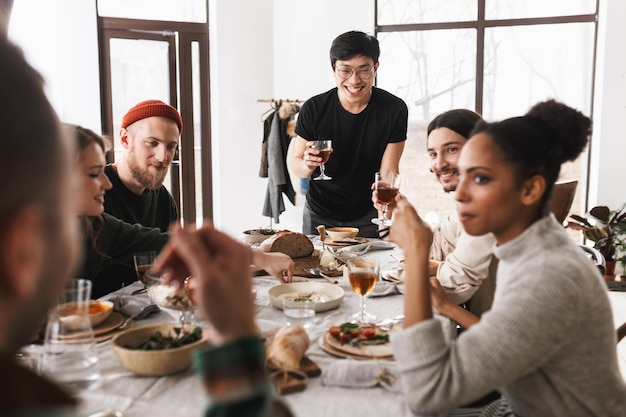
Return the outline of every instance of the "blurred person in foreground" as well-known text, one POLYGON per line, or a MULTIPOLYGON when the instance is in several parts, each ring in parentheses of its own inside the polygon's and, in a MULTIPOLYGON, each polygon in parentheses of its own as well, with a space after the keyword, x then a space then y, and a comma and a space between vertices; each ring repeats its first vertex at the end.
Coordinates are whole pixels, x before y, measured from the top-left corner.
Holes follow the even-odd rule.
MULTIPOLYGON (((75 159, 74 141, 62 128, 43 91, 42 78, 26 62, 18 49, 0 38, 0 94, 7 104, 0 113, 0 122, 4 126, 0 138, 7 159, 0 167, 0 175, 5 196, 0 202, 0 361, 0 374, 5 382, 0 393, 0 413, 3 417, 22 416, 74 416, 76 401, 55 384, 15 363, 15 353, 29 338, 74 273, 80 258, 80 233, 76 213, 79 206, 79 189, 75 159)), ((263 372, 262 340, 256 335, 252 303, 240 303, 241 288, 250 289, 250 249, 212 229, 184 230, 176 227, 166 253, 176 255, 176 266, 193 272, 199 283, 201 291, 200 303, 214 327, 213 344, 208 352, 198 352, 196 358, 210 398, 214 399, 205 412, 207 416, 237 415, 244 416, 268 416, 279 415, 286 410, 274 400, 273 387, 263 372), (251 345, 260 351, 257 355, 243 355, 241 362, 211 361, 216 354, 236 358, 251 345), (219 403, 215 398, 227 398, 229 406, 219 403)))
POLYGON ((359 237, 378 237, 378 227, 370 221, 379 215, 371 204, 371 189, 376 171, 399 173, 399 163, 406 140, 408 120, 408 109, 403 100, 381 89, 373 87, 379 65, 380 46, 376 37, 357 31, 351 31, 339 35, 332 43, 330 50, 330 62, 336 85, 333 89, 308 99, 301 108, 297 122, 295 150, 290 163, 293 172, 302 179, 318 174, 322 159, 312 141, 328 139, 332 140, 332 152, 325 166, 332 180, 310 181, 303 213, 303 234, 317 234, 317 225, 329 227, 342 226, 359 227, 359 237))
MULTIPOLYGON (((494 123, 479 122, 462 150, 458 161, 460 180, 456 190, 459 218, 466 232, 476 236, 492 232, 495 238, 494 254, 499 260, 497 279, 498 286, 491 309, 454 340, 448 337, 442 324, 434 318, 431 306, 431 287, 427 273, 433 232, 406 200, 398 200, 389 237, 401 246, 405 255, 405 298, 414 302, 405 304, 404 331, 392 337, 392 345, 408 404, 413 412, 427 414, 447 413, 496 389, 503 396, 473 415, 542 416, 622 416, 626 407, 626 387, 618 366, 615 328, 606 286, 596 267, 572 240, 548 208, 548 202, 563 162, 575 160, 587 144, 591 120, 579 112, 553 99, 533 106, 526 115, 494 123)), ((469 313, 457 306, 463 315, 469 313)))

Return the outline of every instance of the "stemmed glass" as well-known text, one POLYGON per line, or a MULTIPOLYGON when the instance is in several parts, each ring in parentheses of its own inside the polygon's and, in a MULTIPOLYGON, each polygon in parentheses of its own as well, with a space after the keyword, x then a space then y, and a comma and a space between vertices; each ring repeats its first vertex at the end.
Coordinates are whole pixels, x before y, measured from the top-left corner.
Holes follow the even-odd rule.
POLYGON ((314 180, 330 180, 333 178, 325 174, 325 164, 328 160, 333 150, 332 147, 332 140, 315 140, 314 143, 314 147, 320 151, 318 156, 322 158, 322 163, 320 166, 320 175, 312 179, 314 180))
POLYGON ((348 270, 349 281, 351 286, 355 293, 361 296, 360 307, 360 311, 351 317, 362 324, 370 323, 377 318, 376 316, 365 311, 365 296, 373 290, 379 277, 380 269, 379 263, 374 260, 364 260, 361 258, 355 258, 347 261, 346 265, 348 270))
POLYGON ((399 174, 392 172, 376 172, 374 180, 378 200, 383 203, 382 207, 381 216, 371 220, 375 224, 385 226, 390 226, 392 223, 391 219, 387 218, 388 205, 394 200, 399 191, 401 178, 399 174))
POLYGON ((179 321, 182 325, 195 323, 195 305, 193 297, 193 283, 189 277, 181 288, 176 282, 165 284, 162 277, 151 270, 146 271, 146 280, 149 298, 160 307, 180 311, 179 321))
POLYGON ((132 295, 142 294, 140 293, 146 292, 147 288, 146 283, 146 273, 152 266, 158 254, 154 251, 146 251, 133 254, 133 258, 134 262, 135 270, 140 281, 144 284, 144 288, 133 292, 132 295))

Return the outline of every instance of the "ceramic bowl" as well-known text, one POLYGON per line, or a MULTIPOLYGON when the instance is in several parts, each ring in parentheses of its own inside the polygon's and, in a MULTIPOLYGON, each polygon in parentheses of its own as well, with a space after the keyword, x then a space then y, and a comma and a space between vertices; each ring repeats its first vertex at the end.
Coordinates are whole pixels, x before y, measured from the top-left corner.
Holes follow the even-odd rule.
POLYGON ((326 233, 331 239, 335 241, 345 239, 351 239, 356 237, 359 231, 359 228, 347 227, 334 227, 332 228, 327 228, 326 233))
POLYGON ((276 233, 276 231, 269 229, 251 229, 243 231, 243 241, 251 245, 260 243, 267 239, 276 233))
MULTIPOLYGON (((71 302, 60 305, 58 308, 57 312, 64 327, 68 330, 72 331, 85 329, 85 324, 83 320, 83 313, 76 303, 71 302)), ((113 310, 113 303, 108 301, 90 300, 88 308, 88 312, 90 323, 92 328, 100 324, 110 316, 113 310)))
POLYGON ((113 303, 109 301, 91 300, 89 307, 89 315, 92 327, 97 326, 106 320, 110 316, 113 311, 114 307, 113 303))
MULTIPOLYGON (((163 324, 148 325, 129 329, 118 334, 111 340, 110 345, 117 359, 124 368, 138 375, 145 376, 159 376, 172 374, 186 370, 192 365, 192 352, 207 343, 207 330, 203 328, 203 335, 200 340, 180 347, 160 350, 142 350, 129 348, 129 346, 137 346, 147 341, 155 332, 159 331, 164 335, 173 335, 173 329, 182 326, 178 323, 161 323, 163 324)), ((195 326, 186 324, 185 328, 192 331, 195 326)))

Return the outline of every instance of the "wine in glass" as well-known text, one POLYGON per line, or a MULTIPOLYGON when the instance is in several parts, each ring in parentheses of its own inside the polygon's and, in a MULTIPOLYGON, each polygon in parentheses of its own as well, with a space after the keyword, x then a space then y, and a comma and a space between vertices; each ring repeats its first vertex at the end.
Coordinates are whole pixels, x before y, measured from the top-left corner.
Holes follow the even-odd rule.
POLYGON ((314 178, 314 180, 330 180, 333 178, 325 174, 325 164, 328 160, 333 150, 332 147, 332 140, 315 140, 314 143, 314 147, 320 151, 318 156, 322 158, 322 163, 320 166, 320 175, 314 178))
POLYGON ((144 284, 144 288, 140 290, 133 292, 133 296, 134 295, 145 292, 147 288, 146 285, 146 273, 152 266, 155 260, 157 255, 155 251, 147 251, 133 254, 134 265, 138 277, 140 281, 144 284))
POLYGON ((392 172, 375 172, 375 188, 377 192, 377 199, 383 203, 380 218, 371 219, 373 223, 384 226, 390 226, 392 223, 391 219, 387 218, 388 205, 393 201, 399 192, 400 182, 401 178, 399 174, 392 172))
POLYGON ((360 311, 351 317, 363 324, 370 323, 376 319, 375 315, 365 312, 365 296, 374 289, 379 276, 380 267, 377 261, 373 260, 364 260, 361 258, 347 260, 348 275, 350 284, 354 292, 361 296, 360 307, 360 311))

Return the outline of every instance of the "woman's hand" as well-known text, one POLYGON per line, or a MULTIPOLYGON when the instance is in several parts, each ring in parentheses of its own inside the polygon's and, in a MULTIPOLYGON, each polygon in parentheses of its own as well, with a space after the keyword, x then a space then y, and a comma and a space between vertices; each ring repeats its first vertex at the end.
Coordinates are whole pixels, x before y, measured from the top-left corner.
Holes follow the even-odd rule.
POLYGON ((435 310, 438 313, 445 316, 446 306, 450 304, 455 304, 449 300, 444 291, 440 283, 437 278, 431 276, 430 280, 431 296, 431 300, 432 306, 435 310))
POLYGON ((396 205, 396 210, 394 211, 393 224, 390 231, 389 239, 398 244, 404 250, 409 250, 414 247, 420 254, 424 252, 429 253, 433 238, 433 234, 429 225, 421 219, 414 208, 405 197, 399 194, 395 199, 396 205))

